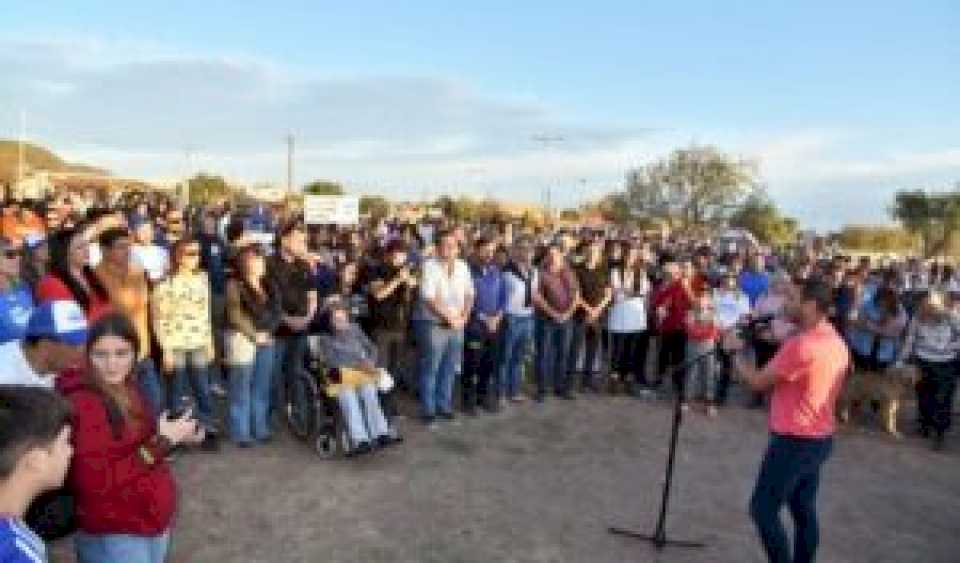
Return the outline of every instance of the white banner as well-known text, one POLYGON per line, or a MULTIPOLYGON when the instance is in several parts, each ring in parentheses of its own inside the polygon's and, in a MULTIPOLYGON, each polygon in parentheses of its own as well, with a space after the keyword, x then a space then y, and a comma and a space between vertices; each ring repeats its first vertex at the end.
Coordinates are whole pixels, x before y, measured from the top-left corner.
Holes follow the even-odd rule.
POLYGON ((306 224, 313 225, 329 224, 344 225, 355 225, 359 223, 359 196, 351 195, 330 196, 310 195, 304 195, 304 220, 306 224))

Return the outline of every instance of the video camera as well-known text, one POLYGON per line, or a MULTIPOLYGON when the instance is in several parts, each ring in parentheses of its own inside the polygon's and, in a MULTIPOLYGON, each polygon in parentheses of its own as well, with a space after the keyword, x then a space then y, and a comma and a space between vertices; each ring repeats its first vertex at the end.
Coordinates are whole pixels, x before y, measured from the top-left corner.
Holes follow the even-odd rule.
POLYGON ((760 331, 771 328, 770 324, 775 318, 773 314, 770 314, 750 319, 738 326, 736 333, 738 339, 745 343, 752 343, 758 340, 760 331))

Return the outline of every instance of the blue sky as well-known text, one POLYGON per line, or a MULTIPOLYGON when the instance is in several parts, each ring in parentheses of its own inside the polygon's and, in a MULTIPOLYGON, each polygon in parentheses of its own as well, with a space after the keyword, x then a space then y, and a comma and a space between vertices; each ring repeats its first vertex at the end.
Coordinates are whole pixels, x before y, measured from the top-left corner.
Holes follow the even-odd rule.
POLYGON ((105 164, 118 173, 168 179, 202 167, 244 181, 284 181, 282 137, 291 130, 298 139, 297 178, 332 177, 360 190, 400 197, 422 197, 452 191, 538 202, 549 184, 559 205, 574 205, 617 186, 625 170, 691 142, 712 143, 736 155, 755 158, 774 198, 805 224, 822 229, 848 222, 884 222, 891 193, 900 187, 945 188, 960 179, 960 7, 957 2, 480 2, 301 2, 29 3, 0 1, 0 70, 0 135, 16 135, 19 110, 27 111, 29 136, 73 158, 105 164), (530 139, 535 134, 562 135, 565 141, 545 148, 530 139))

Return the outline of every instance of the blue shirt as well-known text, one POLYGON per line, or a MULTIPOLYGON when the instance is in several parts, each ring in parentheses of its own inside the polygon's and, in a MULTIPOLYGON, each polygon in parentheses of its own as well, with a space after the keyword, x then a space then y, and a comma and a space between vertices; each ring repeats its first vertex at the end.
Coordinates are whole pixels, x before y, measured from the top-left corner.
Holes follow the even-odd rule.
POLYGON ((31 291, 25 284, 20 284, 0 294, 0 343, 21 339, 24 335, 25 329, 35 305, 31 291))
POLYGON ((766 293, 769 287, 769 276, 763 272, 743 271, 739 277, 739 284, 741 289, 748 297, 751 307, 754 307, 761 296, 766 293))
POLYGON ((8 517, 0 517, 0 563, 45 563, 47 559, 44 545, 40 538, 25 525, 21 520, 8 517))
POLYGON ((482 326, 481 317, 495 316, 503 313, 505 304, 504 299, 505 290, 502 272, 495 264, 480 266, 471 266, 471 273, 473 280, 475 295, 471 318, 468 329, 470 332, 477 333, 482 332, 482 326))
MULTIPOLYGON (((856 323, 851 323, 847 331, 847 337, 850 346, 855 353, 864 357, 872 357, 877 361, 883 363, 893 363, 899 355, 902 333, 894 337, 881 336, 871 331, 858 327, 856 323)), ((859 308, 858 315, 860 319, 877 323, 882 322, 885 318, 884 313, 873 300, 865 303, 859 308)), ((898 316, 903 316, 903 323, 906 324, 905 311, 902 306, 898 308, 898 316)))

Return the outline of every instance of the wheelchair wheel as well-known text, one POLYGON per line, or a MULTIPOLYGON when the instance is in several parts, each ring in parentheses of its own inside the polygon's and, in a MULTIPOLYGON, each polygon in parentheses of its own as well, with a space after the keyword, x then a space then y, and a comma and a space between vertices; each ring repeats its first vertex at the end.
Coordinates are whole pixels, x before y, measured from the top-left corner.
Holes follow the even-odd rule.
POLYGON ((319 390, 312 374, 302 369, 293 379, 287 392, 287 399, 286 412, 288 425, 292 434, 300 440, 307 440, 316 434, 318 425, 318 414, 319 390))

